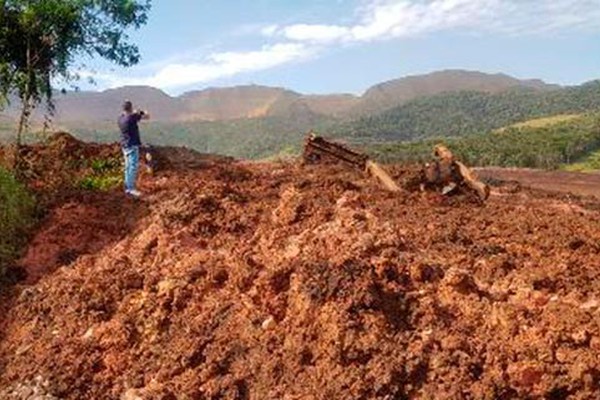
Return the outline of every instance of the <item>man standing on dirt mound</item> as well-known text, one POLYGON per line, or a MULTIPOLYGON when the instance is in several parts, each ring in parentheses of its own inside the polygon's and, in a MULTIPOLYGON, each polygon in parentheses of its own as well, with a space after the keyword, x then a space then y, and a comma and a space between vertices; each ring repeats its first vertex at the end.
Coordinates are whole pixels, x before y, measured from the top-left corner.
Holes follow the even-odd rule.
POLYGON ((134 111, 132 101, 126 100, 123 104, 123 112, 119 118, 118 123, 121 133, 121 143, 125 161, 124 175, 125 193, 138 199, 142 195, 136 188, 136 184, 139 159, 139 149, 141 144, 138 121, 150 119, 150 115, 144 111, 134 111))

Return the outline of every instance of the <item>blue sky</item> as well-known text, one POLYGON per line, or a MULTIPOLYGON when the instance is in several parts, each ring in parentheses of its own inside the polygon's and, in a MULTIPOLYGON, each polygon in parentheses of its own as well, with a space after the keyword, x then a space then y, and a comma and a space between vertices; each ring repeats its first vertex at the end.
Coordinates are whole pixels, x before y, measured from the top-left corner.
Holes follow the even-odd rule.
POLYGON ((139 45, 143 58, 138 66, 128 69, 116 68, 100 62, 89 63, 81 76, 94 76, 97 90, 126 85, 149 85, 158 87, 173 95, 208 87, 253 84, 285 87, 304 93, 327 93, 340 92, 360 94, 371 85, 387 80, 445 69, 467 69, 495 73, 500 71, 519 78, 539 78, 551 83, 577 84, 600 77, 600 0, 250 0, 154 0, 148 24, 130 36, 139 45))

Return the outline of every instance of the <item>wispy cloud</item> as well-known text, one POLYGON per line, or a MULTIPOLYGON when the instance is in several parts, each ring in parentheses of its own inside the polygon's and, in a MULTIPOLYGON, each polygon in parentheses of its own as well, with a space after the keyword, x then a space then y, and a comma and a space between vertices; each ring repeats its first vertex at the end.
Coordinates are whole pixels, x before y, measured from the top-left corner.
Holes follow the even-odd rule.
POLYGON ((164 66, 155 73, 145 77, 133 78, 126 78, 105 75, 102 77, 110 87, 129 85, 148 85, 161 88, 173 88, 198 83, 210 82, 221 78, 230 77, 245 72, 261 71, 291 62, 309 58, 315 54, 315 49, 301 43, 280 43, 271 45, 265 45, 259 50, 240 52, 222 52, 212 53, 206 58, 198 62, 172 63, 164 66))
POLYGON ((568 32, 600 31, 600 0, 525 0, 521 1, 515 0, 498 1, 496 15, 492 15, 480 22, 479 29, 512 35, 544 34, 568 32))
POLYGON ((490 32, 514 35, 519 34, 536 34, 571 30, 600 29, 600 0, 403 0, 377 0, 366 3, 357 11, 358 17, 356 23, 351 25, 296 24, 285 26, 272 27, 262 32, 267 36, 284 38, 292 41, 327 44, 338 43, 356 43, 415 36, 427 33, 458 29, 470 32, 490 32))
POLYGON ((466 33, 490 33, 506 35, 530 35, 574 31, 600 31, 600 0, 364 0, 354 12, 354 22, 345 24, 314 24, 298 23, 286 25, 248 25, 242 30, 245 35, 253 34, 263 38, 264 44, 257 50, 214 52, 203 58, 186 56, 178 62, 172 59, 157 63, 151 69, 147 64, 136 71, 151 71, 140 77, 128 78, 109 75, 97 76, 104 86, 149 85, 165 89, 169 89, 203 83, 244 73, 260 71, 308 59, 338 45, 348 45, 419 36, 425 34, 454 30, 466 33))

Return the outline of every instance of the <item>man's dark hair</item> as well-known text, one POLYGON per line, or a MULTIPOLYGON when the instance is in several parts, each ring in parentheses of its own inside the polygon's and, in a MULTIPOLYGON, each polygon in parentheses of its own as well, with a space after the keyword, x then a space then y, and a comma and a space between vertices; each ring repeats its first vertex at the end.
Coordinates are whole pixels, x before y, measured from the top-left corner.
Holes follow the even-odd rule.
POLYGON ((123 103, 123 111, 128 112, 132 112, 133 110, 133 106, 131 101, 127 100, 123 103))

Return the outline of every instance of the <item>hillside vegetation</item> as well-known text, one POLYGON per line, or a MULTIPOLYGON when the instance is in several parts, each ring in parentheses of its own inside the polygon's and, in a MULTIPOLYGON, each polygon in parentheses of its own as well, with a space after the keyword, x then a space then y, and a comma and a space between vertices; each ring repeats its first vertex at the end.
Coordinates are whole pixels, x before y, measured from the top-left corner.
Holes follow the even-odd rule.
POLYGON ((405 141, 439 137, 449 137, 462 136, 486 132, 530 119, 561 114, 581 113, 600 109, 600 81, 594 81, 581 86, 547 91, 538 91, 526 89, 511 90, 496 94, 477 92, 457 92, 419 99, 381 114, 362 118, 336 127, 334 131, 336 136, 350 137, 357 142, 405 141))
POLYGON ((414 142, 401 142, 368 145, 369 152, 377 159, 387 162, 425 161, 430 159, 433 146, 441 142, 449 146, 456 155, 470 165, 510 167, 523 167, 553 169, 559 168, 563 164, 569 164, 600 148, 600 114, 594 113, 539 127, 532 125, 524 124, 513 126, 486 134, 478 134, 455 138, 435 138, 414 142))
MULTIPOLYGON (((554 125, 558 123, 573 120, 580 118, 583 114, 560 114, 552 116, 537 118, 514 124, 508 127, 520 128, 526 127, 535 128, 539 128, 554 125)), ((502 128, 498 129, 498 131, 503 131, 508 128, 507 126, 502 128)))
POLYGON ((26 242, 27 234, 34 221, 34 217, 35 203, 33 198, 21 184, 6 170, 0 167, 0 280, 4 279, 4 273, 11 263, 17 256, 21 248, 26 242))
POLYGON ((573 164, 565 165, 564 169, 568 171, 583 172, 587 172, 596 171, 600 170, 600 149, 596 150, 585 156, 573 164))

